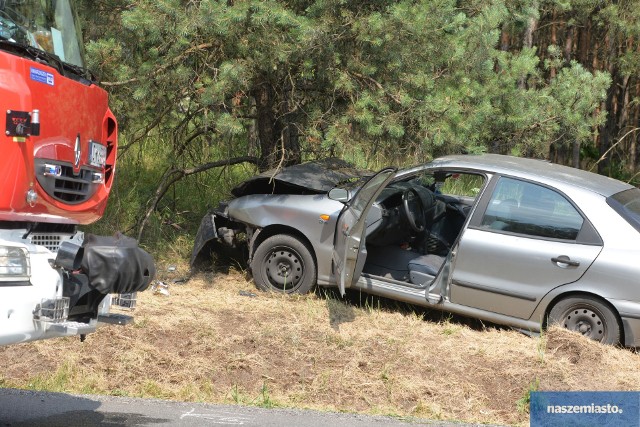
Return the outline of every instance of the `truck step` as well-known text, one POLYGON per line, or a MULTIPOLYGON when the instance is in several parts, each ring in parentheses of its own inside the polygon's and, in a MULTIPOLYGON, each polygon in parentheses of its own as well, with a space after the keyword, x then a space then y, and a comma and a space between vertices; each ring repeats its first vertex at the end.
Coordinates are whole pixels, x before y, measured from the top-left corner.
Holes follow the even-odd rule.
POLYGON ((56 323, 48 323, 48 329, 68 335, 88 334, 96 331, 96 323, 90 324, 80 322, 68 321, 56 323))
POLYGON ((132 316, 116 313, 111 313, 107 314, 98 316, 98 322, 109 324, 120 325, 127 325, 132 323, 134 319, 132 316))

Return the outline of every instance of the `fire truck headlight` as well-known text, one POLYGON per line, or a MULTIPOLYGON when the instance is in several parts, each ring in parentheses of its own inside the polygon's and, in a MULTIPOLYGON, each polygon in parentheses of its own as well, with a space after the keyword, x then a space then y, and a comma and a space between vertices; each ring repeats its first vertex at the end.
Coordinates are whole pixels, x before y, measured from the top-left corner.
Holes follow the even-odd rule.
POLYGON ((30 261, 29 254, 25 248, 18 247, 0 246, 0 281, 28 281, 31 273, 30 268, 30 261))

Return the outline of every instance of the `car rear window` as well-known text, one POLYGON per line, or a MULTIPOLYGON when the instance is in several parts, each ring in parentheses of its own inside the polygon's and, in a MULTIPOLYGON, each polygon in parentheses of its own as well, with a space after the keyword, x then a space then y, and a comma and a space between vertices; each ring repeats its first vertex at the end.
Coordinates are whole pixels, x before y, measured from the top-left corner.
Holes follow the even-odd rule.
POLYGON ((616 194, 608 198, 607 199, 607 203, 617 212, 630 224, 637 230, 640 232, 640 189, 636 188, 633 188, 616 194))

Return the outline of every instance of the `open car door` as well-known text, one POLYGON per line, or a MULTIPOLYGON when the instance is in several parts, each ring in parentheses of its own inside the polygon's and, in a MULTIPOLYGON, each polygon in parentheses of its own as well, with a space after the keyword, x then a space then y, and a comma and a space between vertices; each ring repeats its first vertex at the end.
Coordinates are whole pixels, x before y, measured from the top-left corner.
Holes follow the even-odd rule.
POLYGON ((335 232, 333 258, 334 267, 340 293, 344 296, 346 288, 350 287, 359 277, 362 271, 366 257, 365 234, 367 213, 379 194, 394 177, 397 169, 393 168, 386 168, 379 172, 366 182, 346 205, 338 219, 335 232))

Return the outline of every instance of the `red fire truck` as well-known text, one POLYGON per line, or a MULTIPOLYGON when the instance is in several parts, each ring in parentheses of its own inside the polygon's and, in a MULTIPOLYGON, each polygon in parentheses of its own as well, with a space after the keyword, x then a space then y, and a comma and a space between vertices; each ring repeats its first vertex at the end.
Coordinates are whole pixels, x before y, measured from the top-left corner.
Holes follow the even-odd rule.
POLYGON ((99 87, 85 65, 79 26, 72 2, 68 0, 0 0, 0 213, 0 345, 71 335, 83 336, 95 330, 99 322, 127 324, 131 317, 109 311, 112 304, 134 306, 136 292, 147 289, 155 273, 154 260, 131 239, 121 235, 108 237, 83 234, 76 227, 94 222, 103 215, 114 179, 118 138, 118 123, 109 108, 107 93, 99 87))

